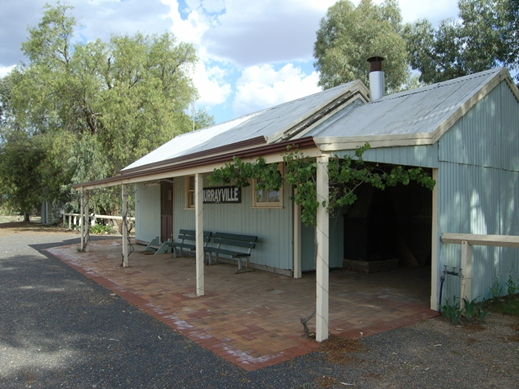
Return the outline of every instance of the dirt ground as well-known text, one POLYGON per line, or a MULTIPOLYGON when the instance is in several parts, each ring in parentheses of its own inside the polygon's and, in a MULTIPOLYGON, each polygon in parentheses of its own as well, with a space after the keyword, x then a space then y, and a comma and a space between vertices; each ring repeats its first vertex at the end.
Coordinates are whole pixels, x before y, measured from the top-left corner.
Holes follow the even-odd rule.
POLYGON ((39 223, 39 218, 31 218, 31 223, 25 223, 22 216, 0 216, 0 236, 2 236, 14 233, 31 232, 60 233, 69 232, 73 236, 74 234, 78 234, 78 232, 71 231, 66 228, 64 228, 53 226, 44 226, 39 223))
POLYGON ((425 321, 406 327, 368 337, 361 340, 351 340, 333 337, 323 345, 321 352, 326 360, 343 365, 352 372, 359 371, 359 375, 351 374, 351 382, 340 382, 325 375, 319 384, 323 387, 338 387, 349 384, 355 387, 398 388, 437 387, 448 388, 519 388, 519 318, 493 313, 487 316, 482 324, 469 326, 454 326, 442 317, 425 321))

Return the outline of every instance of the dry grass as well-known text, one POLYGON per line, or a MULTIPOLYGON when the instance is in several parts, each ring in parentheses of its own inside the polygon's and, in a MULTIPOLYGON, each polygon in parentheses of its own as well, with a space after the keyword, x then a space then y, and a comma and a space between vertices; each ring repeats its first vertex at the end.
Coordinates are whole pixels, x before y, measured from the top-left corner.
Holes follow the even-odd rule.
POLYGON ((336 379, 327 376, 324 376, 320 377, 316 377, 314 381, 317 386, 323 388, 327 388, 333 386, 337 383, 336 379))
POLYGON ((23 221, 23 216, 19 215, 11 216, 0 215, 0 223, 4 223, 19 222, 23 221))
POLYGON ((359 359, 350 355, 351 353, 363 352, 367 349, 361 341, 354 339, 349 339, 341 337, 335 335, 331 335, 330 338, 323 342, 320 351, 329 362, 335 363, 346 364, 352 361, 360 361, 359 359))

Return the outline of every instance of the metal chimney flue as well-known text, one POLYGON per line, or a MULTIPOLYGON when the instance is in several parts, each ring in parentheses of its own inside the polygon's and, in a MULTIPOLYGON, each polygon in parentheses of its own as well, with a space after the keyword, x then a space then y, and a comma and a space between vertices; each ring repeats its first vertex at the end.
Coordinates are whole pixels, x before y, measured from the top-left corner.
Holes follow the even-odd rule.
POLYGON ((382 62, 384 58, 380 56, 372 56, 367 60, 370 64, 370 72, 369 76, 370 90, 370 96, 372 102, 379 99, 385 95, 385 78, 384 73, 382 70, 382 62))

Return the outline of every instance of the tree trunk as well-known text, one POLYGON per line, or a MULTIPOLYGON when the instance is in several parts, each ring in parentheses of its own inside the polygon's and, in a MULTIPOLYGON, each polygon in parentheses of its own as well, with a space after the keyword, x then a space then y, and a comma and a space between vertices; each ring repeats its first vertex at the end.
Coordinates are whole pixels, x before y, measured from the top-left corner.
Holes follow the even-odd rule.
POLYGON ((24 212, 24 222, 29 223, 30 221, 30 214, 26 212, 24 212))

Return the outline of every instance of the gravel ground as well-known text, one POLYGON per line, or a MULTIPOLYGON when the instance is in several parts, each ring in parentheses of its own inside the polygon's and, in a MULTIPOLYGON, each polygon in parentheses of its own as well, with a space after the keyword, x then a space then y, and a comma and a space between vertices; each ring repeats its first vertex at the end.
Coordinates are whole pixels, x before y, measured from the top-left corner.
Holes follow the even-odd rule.
POLYGON ((18 225, 0 225, 0 388, 295 388, 344 387, 367 388, 519 388, 519 320, 492 314, 483 327, 465 328, 452 326, 438 319, 368 337, 359 342, 333 340, 321 351, 261 370, 247 372, 218 357, 171 329, 41 250, 48 247, 78 242, 77 234, 37 227, 22 228, 18 225))

